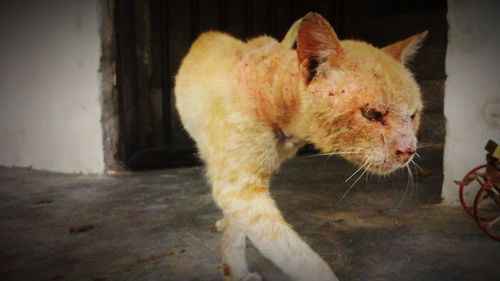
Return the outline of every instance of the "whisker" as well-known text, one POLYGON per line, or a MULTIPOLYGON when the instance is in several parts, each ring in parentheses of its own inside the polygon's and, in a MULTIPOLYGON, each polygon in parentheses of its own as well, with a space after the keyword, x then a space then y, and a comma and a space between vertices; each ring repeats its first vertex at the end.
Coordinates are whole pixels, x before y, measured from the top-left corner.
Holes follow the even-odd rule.
POLYGON ((417 150, 418 148, 431 147, 437 147, 442 145, 438 144, 424 143, 423 143, 424 144, 418 144, 417 146, 417 150))
POLYGON ((415 174, 416 181, 415 188, 415 198, 418 199, 418 193, 419 177, 418 179, 419 172, 417 168, 416 164, 413 160, 409 163, 413 164, 413 166, 415 174))
POLYGON ((369 178, 369 173, 366 173, 365 179, 365 183, 368 184, 369 178))
POLYGON ((411 162, 419 169, 421 170, 425 170, 420 166, 416 163, 416 162, 412 160, 411 162))
MULTIPOLYGON (((341 202, 347 195, 359 180, 368 170, 372 164, 373 163, 370 163, 356 180, 346 191, 340 199, 339 202, 341 202)), ((368 163, 368 161, 364 163, 368 163)))
POLYGON ((347 178, 344 182, 347 182, 362 169, 363 169, 364 166, 368 164, 367 163, 370 161, 367 159, 364 164, 357 169, 352 175, 347 178))
POLYGON ((319 153, 311 155, 305 156, 307 158, 313 157, 328 156, 330 157, 334 155, 352 154, 358 154, 361 152, 356 152, 352 151, 354 152, 339 152, 323 153, 319 153))
POLYGON ((334 155, 339 155, 354 154, 358 154, 360 153, 359 149, 355 151, 350 152, 352 151, 346 151, 331 153, 327 158, 325 161, 325 162, 329 159, 334 155))
POLYGON ((332 153, 327 157, 323 163, 324 163, 330 159, 333 155, 339 155, 354 154, 358 154, 360 153, 358 149, 356 152, 352 152, 346 151, 342 152, 332 153))
POLYGON ((411 171, 408 165, 404 166, 406 167, 408 174, 407 180, 407 184, 404 192, 401 199, 400 200, 396 208, 397 209, 399 209, 405 198, 410 186, 410 184, 412 180, 412 176, 411 171))
POLYGON ((410 165, 407 165, 409 174, 410 176, 410 188, 414 186, 415 188, 415 197, 416 195, 415 199, 417 199, 417 186, 415 184, 414 178, 410 165))

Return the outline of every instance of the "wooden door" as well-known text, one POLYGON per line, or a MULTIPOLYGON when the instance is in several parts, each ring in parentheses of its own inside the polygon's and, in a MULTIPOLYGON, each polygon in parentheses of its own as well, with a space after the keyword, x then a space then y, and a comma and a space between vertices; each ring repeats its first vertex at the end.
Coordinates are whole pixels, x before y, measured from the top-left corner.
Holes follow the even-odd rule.
POLYGON ((294 21, 309 11, 317 11, 335 23, 338 18, 340 1, 318 0, 308 1, 278 0, 243 0, 239 1, 221 0, 125 0, 116 2, 116 18, 118 54, 117 68, 120 103, 120 158, 129 169, 142 169, 191 164, 197 163, 196 150, 193 142, 182 127, 175 106, 173 91, 175 74, 183 57, 194 39, 202 32, 209 30, 221 30, 243 39, 265 34, 281 38, 294 21))
MULTIPOLYGON (((198 162, 194 143, 183 129, 174 106, 175 102, 173 92, 175 74, 183 57, 187 52, 190 45, 200 33, 209 30, 221 30, 243 39, 265 34, 281 39, 293 22, 310 11, 315 11, 323 15, 334 27, 340 38, 352 38, 367 39, 378 44, 385 44, 387 40, 401 39, 417 31, 435 28, 419 18, 420 13, 439 11, 437 24, 446 26, 446 1, 404 1, 288 0, 116 0, 117 60, 117 73, 120 115, 120 158, 128 169, 143 169, 194 164, 198 162), (415 22, 406 30, 405 19, 405 15, 410 15, 415 22), (383 25, 385 18, 393 19, 389 24, 383 25), (376 29, 382 21, 382 29, 376 29)), ((416 69, 425 75, 425 61, 417 61, 416 69)), ((438 43, 444 40, 440 34, 435 36, 438 43)), ((437 63, 444 65, 444 57, 439 57, 437 63)), ((435 76, 443 75, 439 69, 435 76)))

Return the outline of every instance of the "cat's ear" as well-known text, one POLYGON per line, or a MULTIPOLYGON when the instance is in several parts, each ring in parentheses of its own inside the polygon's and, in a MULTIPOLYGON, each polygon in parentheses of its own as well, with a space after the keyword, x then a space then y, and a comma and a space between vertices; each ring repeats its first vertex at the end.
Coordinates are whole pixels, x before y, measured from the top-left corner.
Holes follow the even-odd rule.
POLYGON ((418 34, 412 36, 408 38, 392 44, 381 49, 405 65, 414 57, 424 40, 426 39, 428 31, 425 31, 418 34))
POLYGON ((310 83, 314 77, 325 71, 329 68, 334 67, 340 62, 340 58, 342 51, 339 40, 335 32, 329 23, 320 15, 311 11, 301 21, 297 36, 297 54, 302 74, 306 84, 310 83))

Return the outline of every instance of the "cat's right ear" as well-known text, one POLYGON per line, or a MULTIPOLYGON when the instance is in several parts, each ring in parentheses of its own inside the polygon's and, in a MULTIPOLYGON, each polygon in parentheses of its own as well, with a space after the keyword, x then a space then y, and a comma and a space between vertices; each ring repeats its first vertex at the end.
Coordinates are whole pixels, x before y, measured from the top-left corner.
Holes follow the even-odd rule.
POLYGON ((411 61, 426 38, 429 31, 425 31, 418 34, 412 36, 408 38, 392 44, 381 49, 391 56, 404 64, 406 64, 411 61))
POLYGON ((307 86, 316 76, 322 74, 330 68, 337 66, 340 62, 340 58, 343 52, 338 38, 335 32, 329 23, 320 15, 311 11, 301 21, 297 36, 297 53, 301 72, 307 86))

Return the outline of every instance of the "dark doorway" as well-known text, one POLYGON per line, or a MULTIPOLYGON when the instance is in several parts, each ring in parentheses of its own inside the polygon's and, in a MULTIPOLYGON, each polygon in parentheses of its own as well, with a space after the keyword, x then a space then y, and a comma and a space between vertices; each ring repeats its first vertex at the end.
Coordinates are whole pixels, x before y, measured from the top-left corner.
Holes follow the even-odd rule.
POLYGON ((119 156, 128 169, 143 169, 195 164, 197 160, 194 143, 183 129, 176 112, 173 91, 175 74, 192 41, 202 32, 209 30, 222 30, 242 39, 246 39, 265 34, 281 39, 293 22, 310 11, 317 11, 330 21, 341 39, 359 39, 368 41, 377 46, 383 46, 424 30, 429 30, 429 38, 412 67, 422 87, 428 110, 419 139, 427 143, 442 144, 444 139, 444 118, 442 113, 445 75, 444 66, 447 35, 446 1, 401 1, 281 0, 243 0, 239 1, 221 0, 174 0, 170 1, 156 0, 124 0, 116 1, 117 61, 117 79, 119 94, 120 120, 120 133, 119 156))

